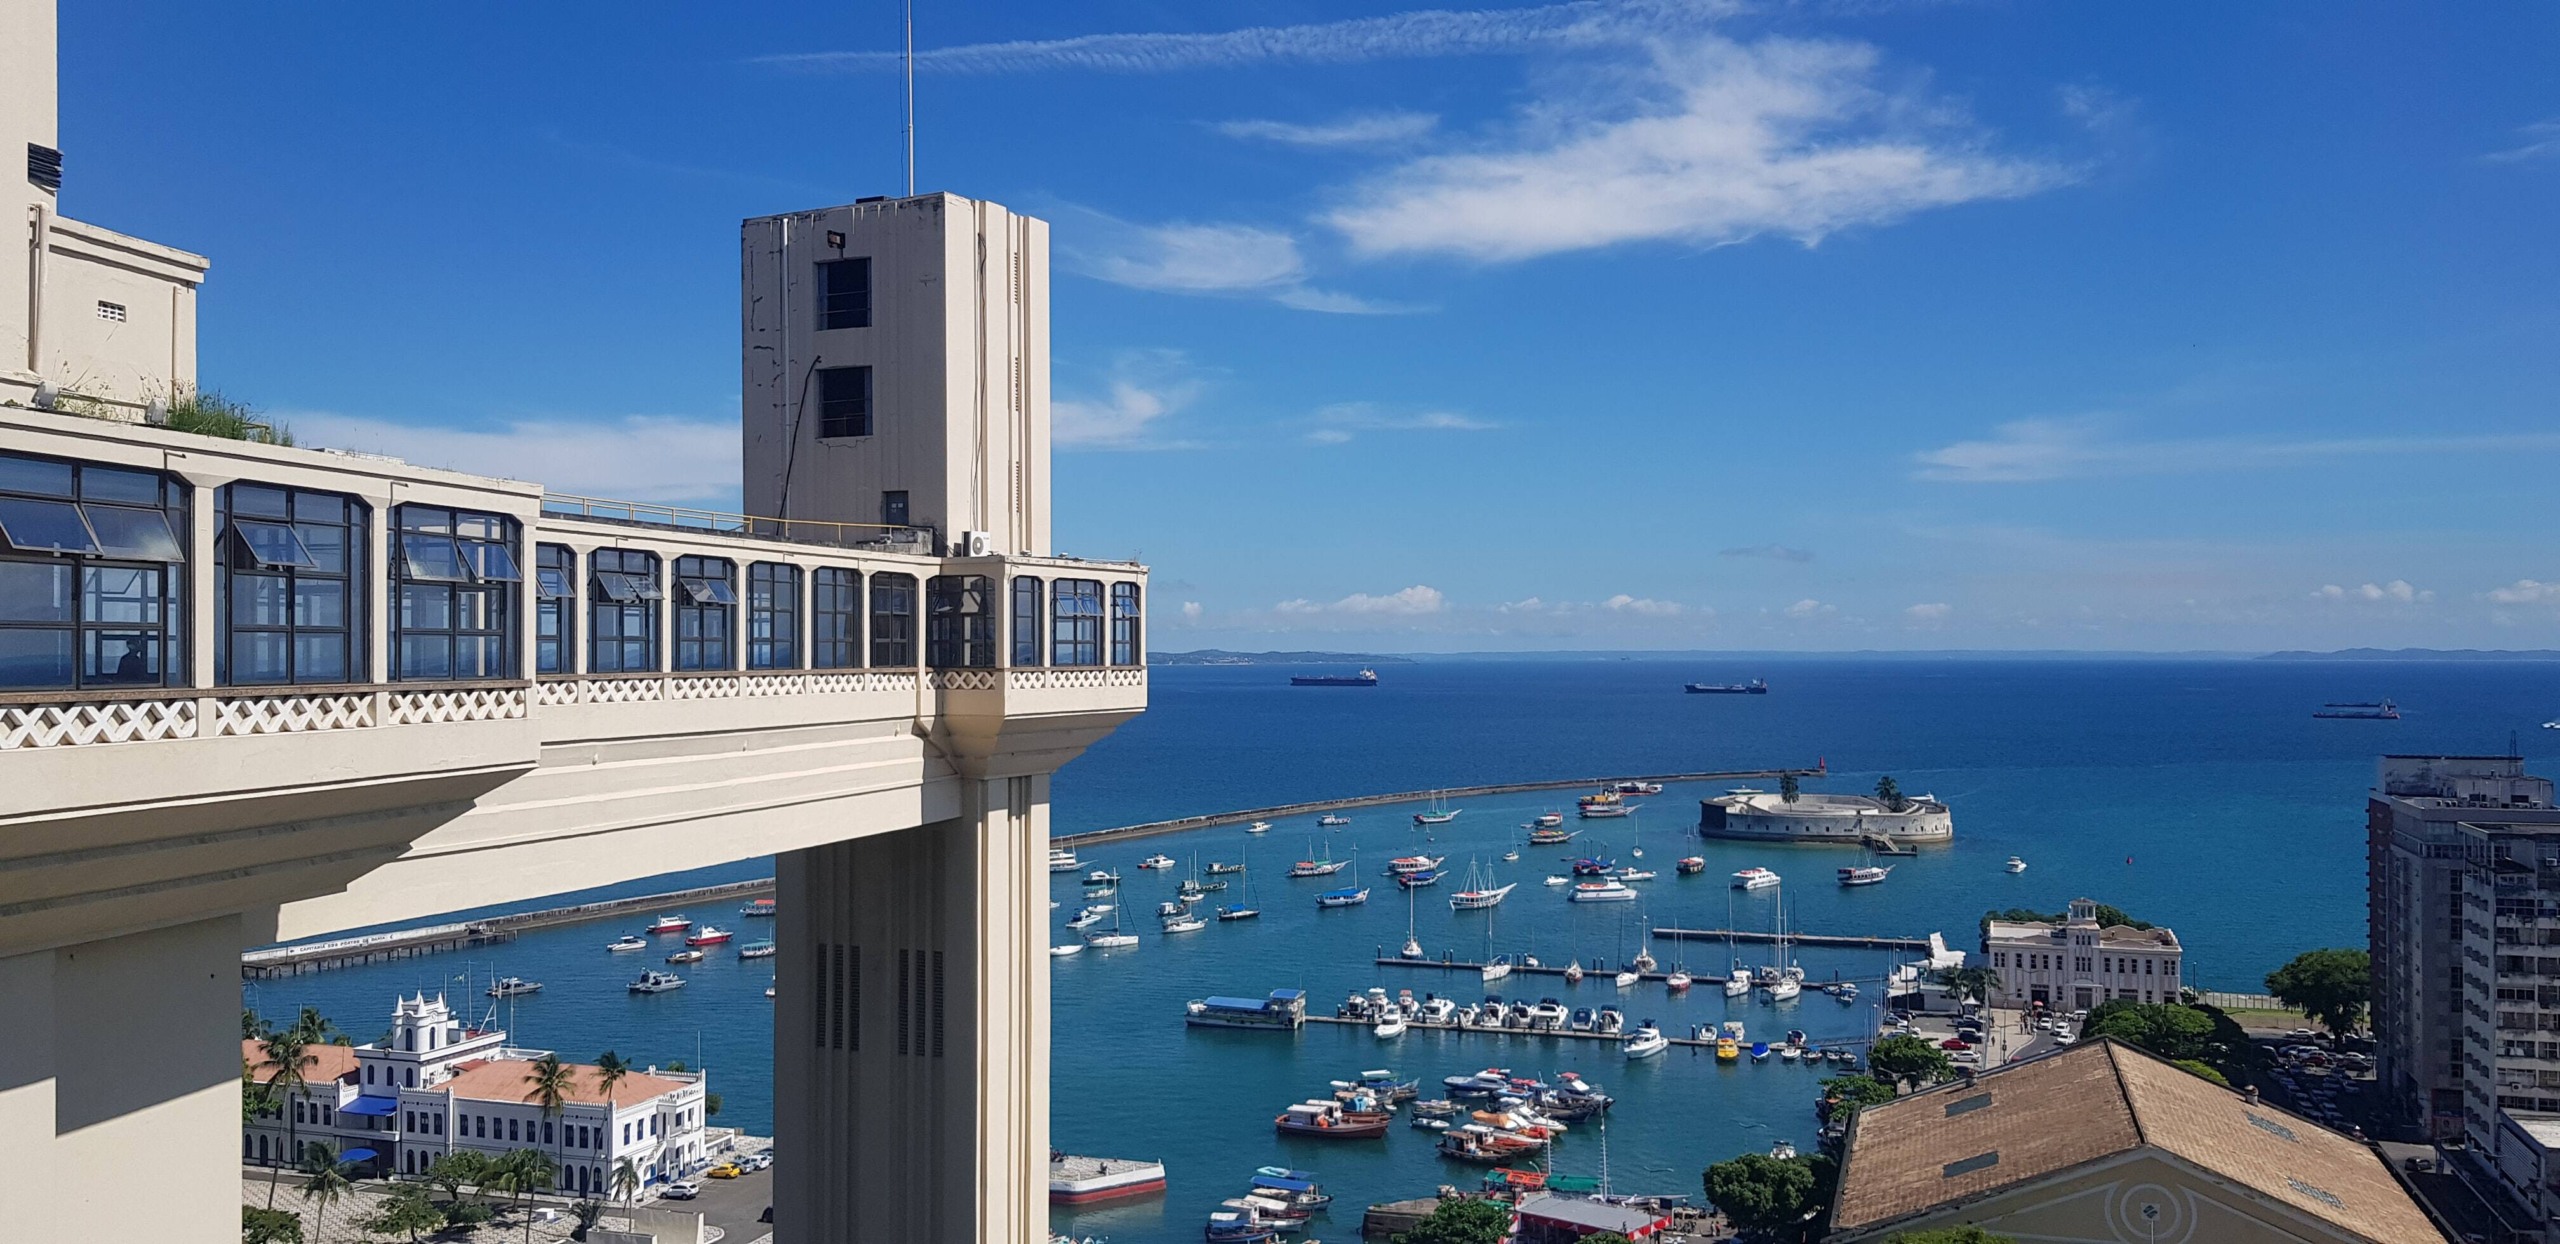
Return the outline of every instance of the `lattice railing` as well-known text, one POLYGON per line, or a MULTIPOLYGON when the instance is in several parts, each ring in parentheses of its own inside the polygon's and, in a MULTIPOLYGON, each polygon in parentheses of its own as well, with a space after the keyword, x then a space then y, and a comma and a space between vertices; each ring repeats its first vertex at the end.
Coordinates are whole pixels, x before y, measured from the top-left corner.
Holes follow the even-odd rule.
POLYGON ((667 679, 665 698, 672 700, 694 700, 736 698, 740 693, 740 679, 733 675, 711 675, 707 676, 678 676, 667 679))
POLYGON ((472 689, 401 691, 388 694, 387 725, 430 724, 521 719, 527 716, 528 696, 525 688, 476 688, 472 689))
POLYGON ((928 675, 931 689, 950 691, 979 691, 996 689, 1000 675, 997 671, 969 669, 932 670, 928 675))
POLYGON ((652 678, 591 680, 582 684, 584 702, 607 704, 664 700, 664 680, 652 678))
POLYGON ((1088 668, 1020 669, 1008 671, 1008 685, 1015 689, 1096 689, 1108 687, 1142 687, 1146 685, 1145 671, 1141 669, 1088 668))
POLYGON ((282 695, 223 699, 215 701, 213 735, 235 736, 317 732, 370 727, 375 724, 374 699, 369 693, 282 695))
POLYGON ((51 704, 0 707, 0 750, 8 750, 146 741, 196 737, 198 727, 196 702, 189 699, 51 704))

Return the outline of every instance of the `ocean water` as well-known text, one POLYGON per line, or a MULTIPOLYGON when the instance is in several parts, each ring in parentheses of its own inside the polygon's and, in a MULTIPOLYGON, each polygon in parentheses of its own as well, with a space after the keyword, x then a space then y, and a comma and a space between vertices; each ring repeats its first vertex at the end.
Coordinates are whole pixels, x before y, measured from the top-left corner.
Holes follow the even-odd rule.
MULTIPOLYGON (((1439 661, 1384 667, 1378 689, 1290 688, 1285 669, 1160 667, 1148 711, 1060 774, 1053 791, 1057 833, 1291 800, 1576 775, 1829 765, 1832 776, 1807 789, 1864 792, 1889 774, 1953 807, 1957 838, 1898 864, 1887 884, 1843 891, 1831 873, 1853 857, 1844 849, 1702 842, 1693 835, 1699 799, 1714 788, 1673 786, 1625 822, 1571 820, 1572 791, 1465 800, 1457 822, 1427 833, 1410 826, 1410 807, 1355 811, 1352 826, 1326 834, 1304 816, 1252 837, 1236 826, 1095 849, 1086 858, 1123 874, 1120 904, 1140 946, 1054 962, 1053 1137, 1061 1149, 1112 1156, 1165 1157, 1172 1177, 1163 1199, 1057 1216, 1058 1226, 1122 1243, 1196 1239, 1202 1218, 1258 1165, 1314 1169, 1341 1200, 1322 1238, 1348 1237, 1367 1202, 1473 1181, 1478 1168, 1440 1161, 1430 1135, 1399 1126, 1382 1142, 1284 1141, 1270 1118, 1366 1067, 1437 1078, 1497 1064, 1539 1075, 1577 1069, 1617 1097, 1605 1144, 1618 1188, 1690 1193, 1705 1164, 1775 1141, 1811 1142, 1815 1071, 1777 1062, 1724 1066, 1681 1049, 1629 1066, 1603 1047, 1530 1038, 1419 1031, 1382 1044, 1363 1029, 1313 1025, 1297 1036, 1189 1030, 1180 1022, 1185 999, 1302 987, 1329 1014, 1345 993, 1375 985, 1473 1000, 1485 993, 1474 974, 1377 966, 1411 927, 1434 955, 1478 956, 1488 946, 1549 961, 1614 962, 1632 954, 1647 926, 1768 928, 1782 900, 1768 891, 1738 895, 1725 879, 1746 865, 1769 866, 1787 877, 1783 900, 1793 926, 1811 932, 1927 934, 1968 947, 1987 908, 2030 905, 2048 911, 2084 894, 2173 927, 2189 948, 2189 980, 2214 988, 2253 990, 2284 958, 2307 948, 2363 941, 2363 795, 2382 752, 2505 753, 2512 732, 2541 772, 2560 770, 2560 665, 2124 660, 1857 659, 1439 661), (1571 851, 1529 848, 1515 865, 1495 858, 1520 839, 1519 823, 1550 807, 1597 845, 1663 873, 1640 904, 1572 905, 1538 882, 1571 851), (1250 865, 1260 918, 1162 937, 1154 904, 1171 895, 1180 873, 1139 872, 1148 853, 1250 865), (1422 891, 1412 907, 1378 872, 1394 856, 1425 848, 1461 873, 1471 857, 1522 887, 1492 913, 1451 913, 1454 882, 1422 891), (1312 848, 1347 857, 1373 900, 1352 910, 1316 911, 1312 896, 1355 875, 1290 881, 1279 874, 1312 848), (2312 721, 2323 700, 2397 700, 2400 722, 2312 721), (1770 696, 1682 696, 1686 679, 1769 678, 1770 696), (1709 861, 1703 876, 1677 878, 1671 864, 1686 853, 1709 861), (2031 867, 2014 876, 2000 865, 2013 853, 2031 867)), ((544 994, 516 1001, 517 1040, 581 1058, 615 1048, 627 1058, 707 1064, 724 1105, 718 1121, 760 1131, 770 1127, 770 971, 718 955, 672 995, 634 996, 622 990, 643 955, 607 955, 621 922, 544 930, 488 955, 432 958, 247 986, 248 1004, 277 1016, 320 1005, 362 1041, 384 1027, 393 993, 493 972, 545 980, 544 994)), ((1692 1024, 1742 1018, 1754 1033, 1849 1041, 1871 1031, 1877 1018, 1814 993, 1785 1007, 1727 1002, 1712 985, 1673 1000, 1651 983, 1621 995, 1603 977, 1568 991, 1559 979, 1516 977, 1495 988, 1574 1004, 1616 1003, 1678 1035, 1692 1024)), ((1813 978, 1877 979, 1899 956, 1879 952, 1804 952, 1813 978)), ((1664 962, 1719 974, 1728 963, 1723 945, 1656 943, 1664 962)), ((615 888, 624 893, 761 874, 764 860, 615 888)), ((1593 1173, 1601 1137, 1578 1128, 1558 1146, 1559 1169, 1593 1173)), ((1068 876, 1053 877, 1061 922, 1082 899, 1068 876)))

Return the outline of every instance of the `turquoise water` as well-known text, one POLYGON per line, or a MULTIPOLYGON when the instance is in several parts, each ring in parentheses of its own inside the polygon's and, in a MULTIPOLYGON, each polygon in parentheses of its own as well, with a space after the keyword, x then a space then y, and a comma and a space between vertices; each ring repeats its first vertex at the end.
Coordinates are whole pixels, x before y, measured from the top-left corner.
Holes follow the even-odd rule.
MULTIPOLYGON (((2081 894, 2176 928, 2190 949, 2190 980, 2252 990, 2297 950, 2363 940, 2363 794, 2380 751, 2504 752, 2516 730, 2541 771, 2559 770, 2560 665, 1909 659, 1436 662, 1386 668, 1379 689, 1291 689, 1274 668, 1159 668, 1149 711, 1069 767, 1055 784, 1058 833, 1206 811, 1379 791, 1582 774, 1808 765, 1826 757, 1835 776, 1811 789, 1860 791, 1892 772, 1907 792, 1934 792, 1954 807, 1957 841, 1902 862, 1883 886, 1841 891, 1829 875, 1850 854, 1836 849, 1700 842, 1689 831, 1706 789, 1668 789, 1629 822, 1571 822, 1571 791, 1462 801, 1466 812, 1431 841, 1409 827, 1410 808, 1352 812, 1354 825, 1322 838, 1337 858, 1360 849, 1360 883, 1374 886, 1369 906, 1318 912, 1312 894, 1353 879, 1283 880, 1317 832, 1310 817, 1281 822, 1267 837, 1233 827, 1107 847, 1086 854, 1124 875, 1121 902, 1143 944, 1056 961, 1053 1131, 1060 1147, 1078 1152, 1166 1158, 1172 1186, 1162 1200, 1059 1217, 1118 1244, 1197 1239, 1198 1223, 1254 1167, 1272 1162, 1310 1168, 1342 1199, 1322 1238, 1349 1237, 1360 1204, 1472 1180, 1477 1169, 1440 1162, 1428 1134, 1398 1127, 1383 1142, 1311 1142, 1277 1138, 1270 1117, 1328 1082, 1371 1066, 1430 1080, 1491 1064, 1539 1074, 1579 1069, 1620 1099, 1609 1119, 1612 1181, 1622 1188, 1689 1192, 1702 1165, 1776 1140, 1810 1141, 1816 1072, 1780 1064, 1722 1066, 1682 1049, 1634 1067, 1593 1046, 1421 1030, 1383 1046, 1363 1029, 1315 1026, 1296 1036, 1186 1030, 1182 1003, 1205 994, 1307 989, 1328 1015, 1346 992, 1373 984, 1475 1000, 1484 993, 1473 974, 1376 967, 1404 938, 1404 895, 1376 874, 1388 857, 1425 845, 1462 871, 1471 853, 1525 884, 1491 915, 1497 950, 1616 961, 1633 950, 1642 923, 1719 926, 1730 901, 1743 927, 1766 927, 1776 902, 1767 892, 1736 897, 1725 876, 1748 863, 1787 877, 1793 923, 1810 932, 1928 933, 1968 946, 1984 909, 2015 905, 2054 909, 2081 894), (1570 822, 1622 857, 1639 844, 1661 874, 1641 904, 1572 905, 1536 882, 1569 852, 1529 848, 1516 866, 1492 859, 1520 836, 1516 825, 1541 809, 1566 810, 1570 822), (1252 866, 1264 916, 1166 939, 1151 916, 1179 875, 1139 872, 1148 853, 1252 866), (2392 697, 2404 720, 2321 722, 2306 715, 2321 701, 2392 697), (1768 697, 1681 696, 1684 680, 1768 677, 1768 697), (1703 854, 1709 871, 1675 878, 1671 863, 1703 854), (2012 853, 2031 862, 2011 876, 1999 866, 2012 853)), ((724 1100, 719 1122, 764 1130, 770 1123, 770 972, 723 956, 687 970, 693 985, 670 995, 633 997, 620 988, 641 964, 601 948, 621 923, 542 931, 467 964, 484 979, 491 968, 548 982, 540 996, 519 1001, 514 1029, 527 1045, 706 1063, 724 1100)), ((384 1026, 390 996, 466 970, 460 955, 271 982, 247 990, 252 1004, 281 1015, 308 1001, 369 1039, 384 1026)), ((1735 1003, 1754 1032, 1860 1036, 1873 1022, 1871 1008, 1810 995, 1786 1008, 1735 1003)), ((1412 924, 1429 950, 1482 953, 1487 913, 1451 913, 1450 884, 1422 892, 1412 924)), ((1667 1031, 1726 1018, 1727 1001, 1712 986, 1672 1001, 1648 984, 1624 1000, 1630 1019, 1659 1018, 1667 1031)), ((1577 1004, 1619 1000, 1607 982, 1516 977, 1495 988, 1577 1004)), ((1897 956, 1841 951, 1800 956, 1814 977, 1874 978, 1897 956)), ((1656 945, 1663 961, 1713 973, 1725 963, 1722 945, 1656 945)), ((759 874, 762 860, 619 888, 628 892, 759 874)), ((1558 1149, 1560 1166, 1596 1170, 1598 1135, 1578 1128, 1558 1149)), ((1072 877, 1053 880, 1063 920, 1081 897, 1072 877)))

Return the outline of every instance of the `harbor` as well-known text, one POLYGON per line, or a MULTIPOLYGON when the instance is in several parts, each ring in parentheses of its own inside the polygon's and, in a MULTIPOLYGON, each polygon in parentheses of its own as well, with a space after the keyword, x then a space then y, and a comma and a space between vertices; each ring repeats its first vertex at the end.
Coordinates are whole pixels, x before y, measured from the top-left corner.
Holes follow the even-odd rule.
POLYGON ((769 895, 773 892, 773 878, 768 877, 493 916, 482 919, 315 942, 291 944, 246 952, 240 957, 243 979, 262 979, 399 961, 427 955, 494 948, 512 942, 528 931, 769 895))

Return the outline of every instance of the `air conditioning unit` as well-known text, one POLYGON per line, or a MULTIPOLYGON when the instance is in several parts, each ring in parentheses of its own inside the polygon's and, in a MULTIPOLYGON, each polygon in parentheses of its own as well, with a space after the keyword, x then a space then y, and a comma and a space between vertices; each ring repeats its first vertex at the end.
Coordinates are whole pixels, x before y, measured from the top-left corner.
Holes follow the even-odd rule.
POLYGON ((989 556, 991 549, 990 533, 982 531, 965 531, 957 534, 953 541, 952 556, 980 557, 989 556))

